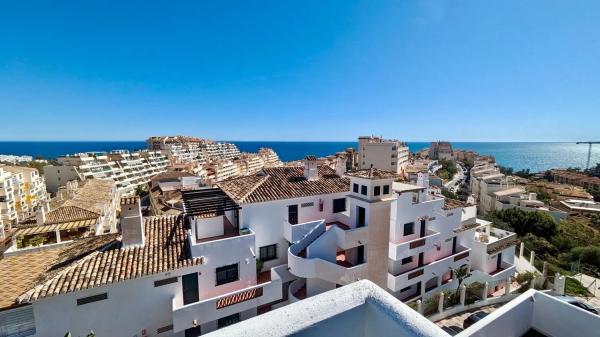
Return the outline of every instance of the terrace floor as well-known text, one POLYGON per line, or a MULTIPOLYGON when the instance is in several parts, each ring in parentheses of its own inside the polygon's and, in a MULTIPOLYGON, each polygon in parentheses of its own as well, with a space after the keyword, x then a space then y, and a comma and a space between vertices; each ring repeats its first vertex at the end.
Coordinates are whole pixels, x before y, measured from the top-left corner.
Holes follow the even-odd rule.
POLYGON ((346 268, 349 268, 353 266, 353 264, 348 261, 346 256, 345 251, 341 251, 343 252, 338 252, 336 256, 336 264, 337 264, 346 268))
POLYGON ((330 227, 335 226, 336 226, 344 230, 349 230, 350 228, 349 226, 338 221, 334 221, 336 222, 332 222, 326 223, 326 228, 328 231, 330 227))

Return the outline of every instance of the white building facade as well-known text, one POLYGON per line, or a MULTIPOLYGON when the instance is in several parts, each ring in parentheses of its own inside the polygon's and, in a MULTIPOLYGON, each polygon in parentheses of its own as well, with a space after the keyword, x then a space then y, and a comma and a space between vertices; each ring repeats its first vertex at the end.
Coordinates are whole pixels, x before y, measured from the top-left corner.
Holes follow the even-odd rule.
POLYGON ((409 150, 406 144, 397 140, 390 140, 372 136, 362 136, 358 138, 359 147, 358 152, 358 163, 359 169, 366 169, 371 167, 382 170, 394 172, 403 175, 409 160, 409 150))

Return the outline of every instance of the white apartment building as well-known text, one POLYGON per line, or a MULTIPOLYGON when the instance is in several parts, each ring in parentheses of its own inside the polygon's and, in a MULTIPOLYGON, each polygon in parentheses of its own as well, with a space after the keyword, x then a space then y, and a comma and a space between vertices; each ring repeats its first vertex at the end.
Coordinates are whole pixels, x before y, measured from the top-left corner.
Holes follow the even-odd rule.
POLYGON ((17 213, 15 191, 17 187, 13 186, 14 182, 13 183, 12 173, 4 170, 4 166, 0 166, 0 239, 4 239, 6 235, 6 231, 10 229, 12 224, 17 221, 17 213))
POLYGON ((187 215, 142 218, 138 198, 130 197, 121 199, 121 235, 109 234, 80 239, 60 246, 8 256, 0 261, 0 283, 11 287, 0 287, 0 321, 4 323, 0 331, 9 336, 62 336, 68 331, 75 336, 86 335, 91 329, 99 336, 197 336, 256 315, 260 307, 282 300, 282 282, 289 282, 290 275, 285 266, 256 273, 255 234, 251 229, 239 229, 236 219, 239 207, 218 189, 207 189, 202 191, 192 191, 184 197, 187 215))
POLYGON ((238 159, 234 160, 234 162, 238 167, 238 175, 247 175, 254 174, 261 170, 265 166, 265 162, 262 156, 257 154, 247 153, 242 153, 238 159))
POLYGON ((4 166, 5 171, 12 173, 14 177, 18 177, 18 184, 20 187, 20 193, 17 194, 17 202, 22 208, 17 210, 20 219, 26 218, 32 215, 36 207, 38 206, 47 199, 46 185, 44 179, 35 168, 16 166, 4 166))
POLYGON ((129 153, 128 151, 114 151, 109 153, 82 153, 58 158, 60 165, 56 166, 50 165, 44 167, 44 174, 49 191, 53 193, 57 192, 59 187, 65 186, 67 182, 76 179, 80 180, 91 179, 112 179, 117 183, 117 187, 121 195, 133 194, 137 186, 143 185, 149 182, 150 178, 159 173, 165 172, 169 161, 166 156, 159 152, 151 151, 142 151, 129 153))
POLYGON ((218 160, 208 165, 208 171, 212 171, 212 174, 209 173, 208 179, 210 184, 212 184, 229 179, 239 176, 240 174, 239 166, 232 161, 226 160, 218 160))
POLYGON ((398 182, 397 173, 373 169, 345 173, 345 160, 337 161, 335 169, 319 164, 315 156, 308 156, 303 166, 266 168, 259 173, 222 181, 216 187, 182 192, 184 215, 141 218, 139 198, 123 198, 121 204, 120 234, 110 234, 78 239, 63 245, 10 256, 0 260, 0 269, 10 271, 0 274, 0 284, 11 283, 13 287, 0 287, 0 320, 12 322, 10 328, 24 336, 56 336, 69 331, 74 335, 84 335, 92 330, 99 336, 198 336, 294 302, 364 279, 369 279, 401 299, 416 298, 453 281, 451 268, 464 267, 471 268, 475 277, 491 280, 505 280, 514 270, 510 253, 514 248, 510 233, 498 232, 488 223, 477 221, 474 208, 446 201, 441 197, 429 194, 427 175, 420 175, 419 186, 398 182))
POLYGON ((358 163, 360 169, 366 169, 371 167, 382 170, 391 171, 403 175, 409 159, 409 150, 406 144, 397 140, 390 140, 372 136, 362 136, 358 138, 359 147, 358 152, 358 163))
POLYGON ((260 148, 258 154, 262 159, 264 163, 264 167, 275 167, 283 165, 277 154, 273 149, 267 148, 260 148))

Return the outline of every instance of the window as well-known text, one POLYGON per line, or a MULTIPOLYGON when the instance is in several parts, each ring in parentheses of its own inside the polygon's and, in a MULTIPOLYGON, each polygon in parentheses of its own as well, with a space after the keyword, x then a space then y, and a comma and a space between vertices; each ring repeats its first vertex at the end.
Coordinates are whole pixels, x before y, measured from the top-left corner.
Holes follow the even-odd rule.
POLYGON ((337 213, 346 211, 346 199, 344 198, 340 198, 338 199, 334 199, 333 202, 333 213, 337 213))
POLYGON ((390 194, 390 185, 384 185, 383 188, 383 194, 385 195, 390 194))
POLYGON ((414 222, 409 222, 411 223, 405 223, 404 226, 404 236, 406 236, 414 234, 414 222))
POLYGON ((409 286, 404 288, 403 288, 399 291, 401 292, 405 292, 411 289, 411 286, 409 286))
POLYGON ((199 300, 198 273, 191 273, 182 276, 182 289, 183 303, 184 305, 197 302, 199 300))
POLYGON ((401 260, 401 264, 404 265, 412 262, 413 261, 413 257, 411 256, 409 257, 404 258, 401 260))
POLYGON ((77 299, 77 301, 76 301, 78 306, 94 302, 108 299, 107 293, 104 293, 100 294, 87 297, 77 299))
POLYGON ((172 278, 161 279, 163 280, 158 280, 154 282, 154 287, 158 287, 169 284, 178 282, 178 278, 176 277, 170 277, 172 278))
POLYGON ((391 162, 391 165, 394 166, 396 165, 396 162, 391 162))
POLYGON ((266 246, 260 247, 260 260, 264 262, 264 261, 268 261, 273 260, 277 258, 277 244, 273 244, 266 246))
POLYGON ((374 196, 379 196, 381 193, 381 187, 379 186, 375 186, 374 189, 374 196))
POLYGON ((216 284, 217 286, 239 280, 238 263, 230 265, 216 268, 216 284))
POLYGON ((240 317, 239 313, 237 313, 232 315, 218 319, 218 329, 237 323, 240 321, 240 317))
POLYGON ((301 208, 311 207, 314 206, 314 202, 306 202, 308 203, 303 203, 301 204, 301 208))
POLYGON ((354 183, 353 186, 353 192, 355 193, 359 193, 359 185, 356 183, 354 183))
POLYGON ((413 192, 412 193, 412 203, 415 204, 419 202, 419 192, 417 191, 413 192))
POLYGON ((361 194, 363 195, 367 195, 367 186, 361 185, 361 194))

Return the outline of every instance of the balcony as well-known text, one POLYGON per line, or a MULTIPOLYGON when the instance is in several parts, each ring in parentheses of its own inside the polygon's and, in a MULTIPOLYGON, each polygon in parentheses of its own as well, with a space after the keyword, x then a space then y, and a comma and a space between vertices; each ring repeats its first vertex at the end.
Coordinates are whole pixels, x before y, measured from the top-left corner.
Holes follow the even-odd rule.
POLYGON ((509 247, 514 246, 517 242, 517 236, 515 233, 507 231, 492 227, 489 224, 483 231, 479 231, 475 233, 475 241, 486 246, 485 250, 488 255, 491 255, 501 251, 509 247))
POLYGON ((256 285, 189 304, 183 306, 183 299, 181 293, 173 297, 172 305, 173 327, 173 332, 179 332, 192 327, 203 324, 243 311, 255 308, 259 306, 271 303, 282 298, 282 276, 284 266, 275 267, 271 269, 268 280, 263 278, 258 280, 256 285))
POLYGON ((284 237, 288 242, 293 243, 297 242, 303 238, 313 229, 325 220, 319 220, 307 222, 299 224, 290 224, 287 219, 283 219, 284 231, 284 237))
POLYGON ((290 285, 288 289, 288 297, 289 303, 293 303, 301 300, 306 298, 307 293, 306 290, 306 280, 304 279, 298 279, 293 281, 290 285))
POLYGON ((389 258, 396 261, 404 258, 418 254, 422 252, 426 252, 432 250, 437 243, 439 243, 441 234, 439 232, 432 230, 427 230, 424 237, 414 239, 409 241, 398 243, 390 242, 389 249, 389 258))
POLYGON ((472 249, 460 246, 459 245, 457 253, 451 255, 424 265, 401 273, 396 275, 388 273, 388 288, 393 291, 397 291, 413 283, 429 280, 433 276, 431 275, 441 276, 452 269, 456 269, 465 264, 470 264, 468 260, 471 250, 472 249))
POLYGON ((292 244, 288 250, 288 266, 292 274, 305 278, 316 278, 325 280, 334 283, 344 285, 366 277, 367 269, 367 263, 362 263, 354 266, 345 259, 345 254, 336 254, 335 261, 330 261, 317 257, 306 257, 306 250, 312 243, 323 235, 336 235, 334 232, 326 230, 325 222, 322 222, 308 233, 303 239, 296 243, 292 244))
POLYGON ((229 222, 225 216, 220 216, 206 219, 201 219, 195 225, 192 221, 192 229, 189 238, 192 255, 196 257, 203 256, 210 258, 211 255, 220 254, 224 251, 240 250, 253 251, 255 248, 255 233, 249 229, 240 229, 236 228, 229 222), (210 231, 221 226, 221 231, 210 231), (202 232, 198 231, 198 228, 201 228, 202 232))

